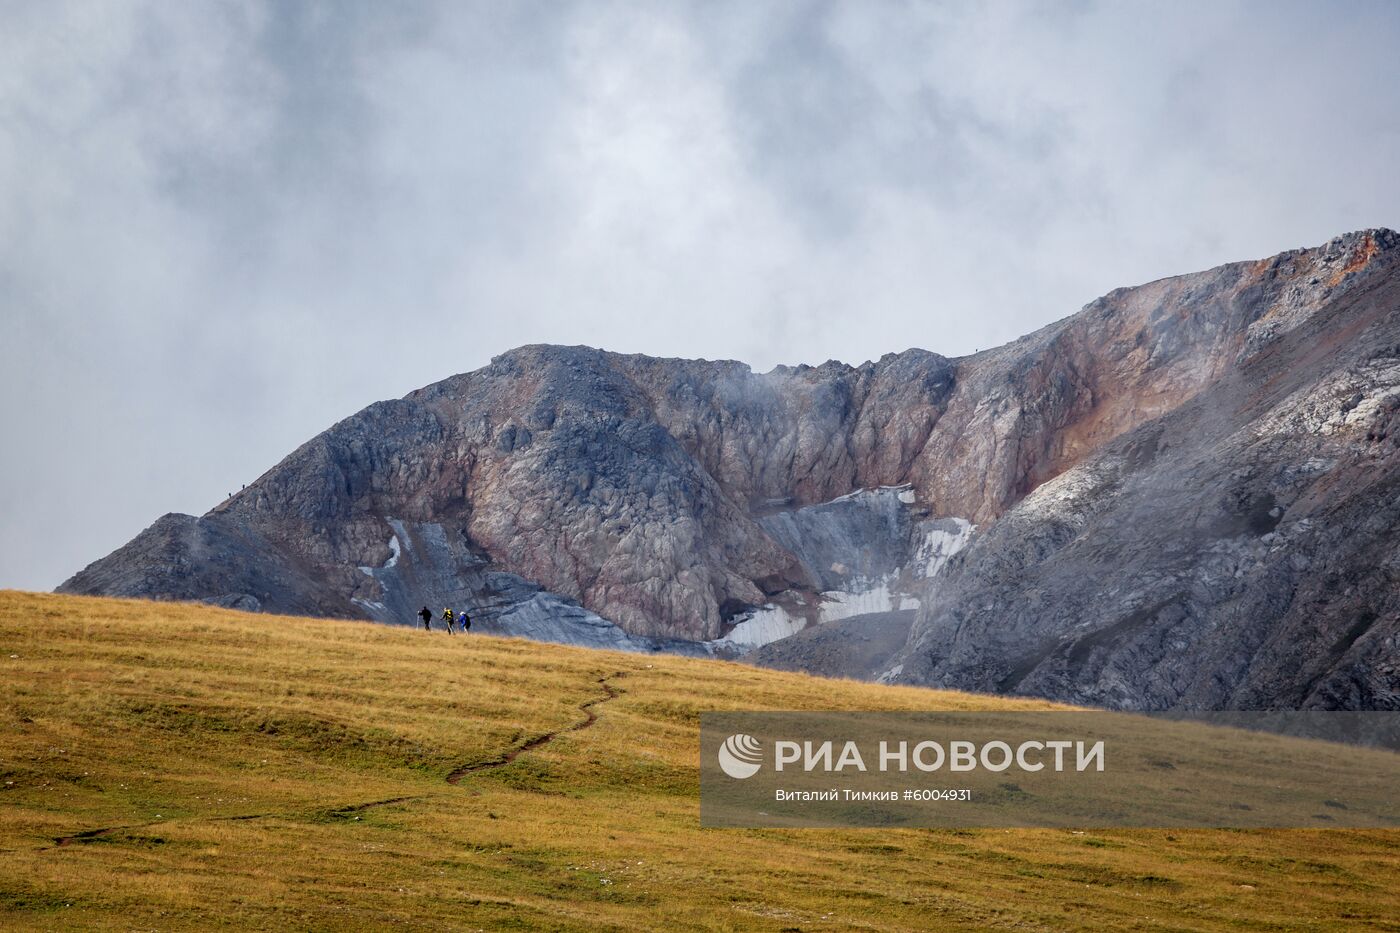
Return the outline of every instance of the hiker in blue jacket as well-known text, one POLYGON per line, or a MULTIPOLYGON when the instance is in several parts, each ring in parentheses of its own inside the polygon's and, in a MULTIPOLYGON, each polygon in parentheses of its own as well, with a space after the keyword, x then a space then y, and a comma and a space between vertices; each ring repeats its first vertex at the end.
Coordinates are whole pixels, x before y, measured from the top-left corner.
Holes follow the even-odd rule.
POLYGON ((470 617, 465 609, 460 612, 457 620, 461 630, 464 634, 469 631, 471 622, 470 617))

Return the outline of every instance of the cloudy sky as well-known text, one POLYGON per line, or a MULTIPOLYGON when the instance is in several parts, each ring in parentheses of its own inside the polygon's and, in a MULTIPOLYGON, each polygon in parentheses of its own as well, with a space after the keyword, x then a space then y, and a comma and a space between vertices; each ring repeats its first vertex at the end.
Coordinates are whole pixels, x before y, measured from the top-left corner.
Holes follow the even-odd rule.
POLYGON ((530 342, 579 343, 658 355, 741 359, 764 371, 778 363, 864 360, 917 345, 953 356, 1004 341, 1071 312, 1111 288, 1320 242, 1347 230, 1400 223, 1400 3, 799 3, 376 3, 0 0, 0 586, 49 589, 168 511, 203 512, 337 419, 530 342))

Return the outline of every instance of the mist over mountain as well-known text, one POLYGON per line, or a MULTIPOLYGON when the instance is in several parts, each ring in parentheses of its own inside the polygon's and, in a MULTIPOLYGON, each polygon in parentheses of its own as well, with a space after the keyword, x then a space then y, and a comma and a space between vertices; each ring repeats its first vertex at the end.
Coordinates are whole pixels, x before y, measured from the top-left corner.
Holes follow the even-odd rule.
POLYGON ((60 592, 200 600, 237 608, 410 623, 419 605, 470 607, 484 630, 597 646, 735 656, 827 673, 1043 696, 1122 708, 1400 708, 1400 278, 1400 236, 1380 229, 1348 234, 1316 247, 1113 291, 1076 314, 1002 347, 955 360, 915 348, 856 366, 834 362, 755 373, 743 363, 651 358, 578 347, 530 346, 340 421, 205 516, 166 515, 123 547, 67 580, 60 592))

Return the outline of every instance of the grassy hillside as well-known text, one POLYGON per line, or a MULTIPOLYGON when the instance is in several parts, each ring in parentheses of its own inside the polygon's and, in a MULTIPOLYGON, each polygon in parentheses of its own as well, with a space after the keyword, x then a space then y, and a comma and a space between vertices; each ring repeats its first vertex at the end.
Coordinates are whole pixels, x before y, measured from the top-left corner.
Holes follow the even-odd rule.
POLYGON ((718 709, 953 709, 1012 705, 985 697, 823 680, 717 662, 613 653, 355 623, 248 615, 199 607, 2 592, 0 616, 0 928, 374 928, 392 923, 410 929, 636 929, 831 930, 1162 928, 1185 929, 1400 928, 1400 833, 1377 831, 736 831, 698 828, 696 755, 699 712, 718 709))

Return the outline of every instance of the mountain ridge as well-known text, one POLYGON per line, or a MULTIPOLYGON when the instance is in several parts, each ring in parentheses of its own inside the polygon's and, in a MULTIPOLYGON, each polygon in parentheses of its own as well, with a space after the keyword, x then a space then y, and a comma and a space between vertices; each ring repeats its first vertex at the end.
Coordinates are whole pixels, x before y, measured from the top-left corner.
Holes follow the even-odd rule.
MULTIPOLYGON (((1398 237, 1380 227, 1335 238, 1324 245, 1114 290, 1073 314, 1003 346, 954 359, 916 348, 863 363, 779 366, 761 375, 738 361, 677 360, 537 344, 502 353, 485 366, 368 407, 307 442, 240 493, 199 518, 167 515, 125 546, 62 584, 61 592, 196 599, 244 608, 405 621, 417 602, 474 606, 503 631, 526 624, 560 641, 617 627, 607 638, 647 651, 682 642, 717 645, 743 627, 787 632, 864 607, 876 612, 922 607, 907 649, 886 673, 890 678, 950 677, 979 689, 1020 689, 1001 658, 980 674, 922 663, 919 653, 946 649, 939 593, 967 587, 969 555, 953 559, 953 584, 909 564, 925 540, 966 537, 934 519, 975 525, 974 549, 1032 494, 1247 368, 1270 380, 1269 359, 1320 316, 1333 321, 1350 294, 1396 280, 1398 237), (802 522, 808 533, 881 558, 835 577, 774 537, 772 513, 802 512, 859 491, 896 489, 904 514, 891 517, 889 497, 872 492, 853 507, 802 522), (549 632, 551 612, 575 628, 549 632)), ((1125 705, 1181 701, 1129 690, 1076 698, 1125 705)), ((1363 334, 1341 334, 1319 345, 1343 361, 1363 334)), ((1083 687, 1069 680, 1026 684, 1052 694, 1083 687)), ((995 596, 1019 605, 1026 593, 1004 585, 995 596)), ((1392 309, 1368 326, 1388 332, 1396 326, 1392 309)), ((1331 356, 1309 364, 1322 379, 1331 356)), ((1363 702, 1388 702, 1373 689, 1363 702)))

